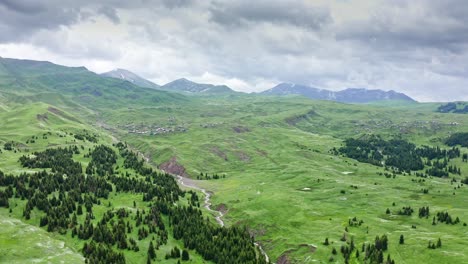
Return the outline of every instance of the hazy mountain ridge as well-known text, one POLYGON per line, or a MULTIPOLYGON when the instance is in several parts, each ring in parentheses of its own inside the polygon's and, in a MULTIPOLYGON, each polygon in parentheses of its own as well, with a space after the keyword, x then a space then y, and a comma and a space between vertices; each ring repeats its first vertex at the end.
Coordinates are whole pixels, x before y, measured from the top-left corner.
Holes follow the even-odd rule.
MULTIPOLYGON (((339 91, 333 91, 325 89, 321 89, 304 85, 289 83, 280 83, 274 87, 260 93, 260 94, 281 96, 286 95, 301 95, 312 99, 336 101, 346 103, 366 103, 378 101, 400 101, 415 102, 415 100, 404 94, 392 90, 388 91, 384 91, 379 89, 353 88, 349 88, 339 91)), ((177 79, 162 86, 153 83, 141 77, 136 74, 124 69, 117 69, 100 75, 103 76, 115 78, 128 81, 141 87, 151 88, 174 92, 189 94, 227 94, 236 92, 226 85, 218 85, 199 83, 194 82, 184 78, 177 79)))
POLYGON ((167 91, 190 94, 209 94, 232 93, 236 92, 226 85, 217 85, 201 83, 197 83, 189 80, 185 78, 181 78, 170 82, 166 84, 161 86, 141 77, 133 72, 123 69, 116 69, 111 71, 100 74, 101 76, 124 80, 141 87, 157 89, 167 91))
POLYGON ((267 95, 277 95, 281 96, 288 95, 301 95, 312 99, 336 101, 347 103, 366 103, 376 101, 382 101, 393 100, 415 102, 415 100, 404 94, 392 90, 388 91, 384 91, 379 89, 371 90, 363 88, 349 88, 339 91, 334 91, 290 83, 283 83, 260 93, 267 95))
MULTIPOLYGON (((119 69, 101 74, 96 74, 83 67, 67 67, 44 61, 23 60, 0 58, 0 75, 3 79, 2 83, 24 90, 34 91, 40 87, 49 91, 55 91, 70 92, 76 96, 87 93, 94 97, 99 97, 106 94, 103 90, 126 91, 124 97, 133 99, 142 98, 142 88, 150 88, 168 92, 196 95, 218 95, 241 94, 224 85, 197 83, 184 78, 178 79, 161 86, 145 79, 127 70, 119 69)), ((301 95, 312 99, 336 101, 347 103, 366 103, 378 101, 399 101, 414 102, 416 101, 405 94, 393 91, 373 90, 361 88, 350 88, 340 91, 333 91, 289 83, 282 83, 259 94, 280 96, 289 95, 301 95)), ((114 94, 107 93, 107 95, 112 96, 114 94)))

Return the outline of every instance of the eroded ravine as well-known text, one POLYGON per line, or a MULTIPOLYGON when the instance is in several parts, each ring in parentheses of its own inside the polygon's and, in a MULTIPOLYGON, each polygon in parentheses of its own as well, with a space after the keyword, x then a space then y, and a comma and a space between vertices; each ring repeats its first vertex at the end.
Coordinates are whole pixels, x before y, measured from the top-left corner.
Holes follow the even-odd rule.
POLYGON ((201 191, 204 195, 205 196, 204 203, 204 207, 209 211, 215 213, 215 218, 219 225, 223 227, 225 226, 224 222, 221 218, 225 215, 224 214, 223 212, 211 209, 211 208, 212 203, 210 202, 211 194, 211 193, 206 190, 206 189, 199 187, 193 183, 193 180, 188 178, 183 177, 179 175, 177 175, 177 180, 179 184, 189 188, 194 189, 201 191))
MULTIPOLYGON (((223 220, 221 219, 224 215, 224 213, 220 211, 216 210, 213 210, 211 207, 212 204, 210 200, 211 196, 211 193, 205 189, 200 187, 194 183, 194 180, 189 178, 183 177, 179 175, 177 175, 177 180, 179 184, 185 186, 185 187, 195 189, 200 191, 205 195, 204 206, 207 210, 216 214, 215 218, 218 223, 223 227, 225 225, 223 220)), ((267 254, 262 247, 258 242, 254 242, 254 244, 265 258, 268 264, 269 262, 269 258, 267 254)))
MULTIPOLYGON (((189 178, 180 176, 181 175, 176 175, 169 173, 174 176, 179 184, 188 188, 194 189, 199 191, 203 193, 205 197, 204 200, 204 207, 209 211, 215 213, 215 219, 218 224, 224 228, 225 224, 222 218, 225 214, 221 211, 211 209, 212 204, 210 200, 211 198, 211 193, 205 189, 200 187, 195 184, 194 180, 189 178)), ((136 152, 143 157, 146 162, 151 166, 157 168, 161 170, 157 165, 153 163, 149 157, 135 148, 129 146, 129 148, 136 152)), ((260 252, 265 258, 266 262, 269 263, 269 258, 267 254, 263 248, 258 242, 254 242, 255 247, 257 247, 260 252)), ((119 141, 108 128, 104 127, 105 123, 102 122, 97 125, 110 132, 109 134, 114 142, 118 142, 119 141)))

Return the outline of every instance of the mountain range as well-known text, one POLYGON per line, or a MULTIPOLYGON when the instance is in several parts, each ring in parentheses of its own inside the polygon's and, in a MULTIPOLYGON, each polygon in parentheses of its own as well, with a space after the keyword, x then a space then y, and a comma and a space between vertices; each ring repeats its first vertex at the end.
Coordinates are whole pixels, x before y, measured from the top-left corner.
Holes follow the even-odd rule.
MULTIPOLYGON (((384 91, 379 89, 375 89, 371 90, 363 88, 349 88, 339 91, 334 91, 316 88, 308 86, 290 83, 281 83, 272 88, 259 93, 262 95, 273 95, 277 96, 298 95, 317 100, 326 100, 347 103, 366 103, 378 101, 398 101, 415 102, 415 100, 404 94, 392 90, 388 91, 384 91)), ((101 74, 103 76, 126 80, 136 85, 144 87, 187 94, 231 94, 236 92, 226 85, 201 84, 183 78, 175 80, 162 86, 160 86, 137 75, 127 70, 122 69, 118 69, 113 71, 101 74)))
POLYGON ((282 83, 274 87, 265 91, 261 92, 261 94, 268 95, 284 96, 289 95, 301 95, 311 99, 336 101, 346 103, 367 103, 377 101, 390 101, 388 100, 415 102, 415 100, 404 94, 396 92, 392 90, 388 91, 378 90, 380 89, 372 90, 361 88, 349 88, 339 91, 332 91, 324 89, 320 89, 303 85, 299 85, 290 83, 282 83))
MULTIPOLYGON (((156 92, 171 92, 186 95, 223 95, 242 94, 225 85, 218 85, 197 83, 184 78, 178 79, 161 86, 124 69, 117 69, 101 74, 96 74, 83 67, 67 67, 44 61, 23 60, 0 58, 0 75, 5 76, 4 80, 9 80, 9 83, 21 90, 29 90, 40 86, 44 88, 43 92, 60 89, 62 93, 72 93, 81 101, 97 100, 100 96, 113 97, 117 100, 138 99, 156 101, 169 97, 175 100, 174 95, 156 92), (135 88, 151 88, 143 91, 135 88), (114 93, 105 93, 112 90, 114 93)), ((397 101, 416 102, 405 94, 393 91, 373 90, 361 88, 350 88, 340 91, 333 91, 289 83, 282 83, 270 89, 259 93, 259 95, 273 95, 278 96, 297 95, 317 100, 327 100, 348 103, 366 103, 378 101, 397 101)))
POLYGON ((113 78, 122 80, 127 81, 138 86, 146 88, 150 88, 174 92, 192 94, 210 94, 233 93, 237 93, 226 85, 218 85, 197 83, 183 78, 178 79, 161 86, 155 83, 143 78, 136 74, 130 71, 123 69, 116 69, 111 71, 100 74, 101 76, 113 78))

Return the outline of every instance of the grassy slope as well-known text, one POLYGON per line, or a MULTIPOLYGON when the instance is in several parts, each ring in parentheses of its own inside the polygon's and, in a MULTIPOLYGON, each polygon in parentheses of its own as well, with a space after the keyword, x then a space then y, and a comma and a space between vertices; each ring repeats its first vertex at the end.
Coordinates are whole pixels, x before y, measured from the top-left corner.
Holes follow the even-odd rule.
MULTIPOLYGON (((69 131, 79 131, 87 127, 78 123, 71 122, 65 118, 55 115, 48 111, 49 105, 41 103, 36 103, 19 108, 9 107, 8 111, 0 111, 0 119, 2 123, 0 130, 0 143, 2 150, 0 154, 0 167, 3 172, 16 174, 29 171, 20 167, 18 163, 18 158, 28 152, 39 151, 53 145, 67 146, 74 139, 58 137, 69 131), (18 147, 16 151, 3 151, 3 144, 10 141, 16 142, 18 147), (38 137, 35 143, 25 144, 33 135, 38 137), (47 114, 47 119, 38 119, 37 114, 47 114), (43 134, 47 134, 47 139, 43 138, 43 134), (47 132, 53 133, 51 136, 47 132)), ((8 209, 0 208, 0 220, 2 224, 2 232, 0 232, 1 250, 0 263, 23 263, 29 261, 36 261, 40 263, 61 263, 66 260, 75 263, 85 262, 83 258, 76 248, 69 243, 64 244, 63 239, 54 234, 49 233, 37 227, 38 218, 26 222, 22 218, 22 212, 25 202, 13 198, 10 202, 14 207, 12 213, 8 213, 8 209)))
POLYGON ((66 67, 46 62, 0 58, 0 104, 13 105, 23 105, 36 102, 43 102, 72 111, 79 111, 81 115, 90 118, 107 109, 112 109, 116 107, 131 108, 134 104, 151 106, 161 104, 181 104, 188 100, 184 96, 177 94, 136 86, 129 82, 112 78, 106 78, 89 71, 83 67, 66 67))
MULTIPOLYGON (((439 225, 432 227, 430 219, 420 219, 416 216, 410 217, 396 216, 396 211, 403 206, 411 206, 416 210, 423 206, 431 206, 431 218, 436 212, 445 210, 464 221, 468 221, 468 212, 462 204, 468 197, 466 186, 455 191, 449 180, 432 178, 423 183, 412 183, 413 177, 398 176, 395 180, 376 175, 383 169, 328 154, 330 148, 340 146, 342 138, 367 133, 379 133, 387 136, 399 134, 418 144, 442 145, 441 140, 451 133, 457 131, 467 131, 466 115, 445 115, 432 112, 435 105, 425 104, 381 107, 375 106, 350 105, 328 102, 317 102, 294 98, 290 99, 253 98, 236 101, 206 101, 203 107, 189 105, 183 108, 151 108, 116 111, 105 117, 113 124, 142 123, 166 124, 169 117, 175 116, 178 124, 184 124, 189 128, 189 132, 170 135, 144 136, 121 132, 122 137, 135 146, 151 155, 156 162, 161 163, 175 155, 193 177, 201 172, 224 173, 228 176, 223 180, 200 181, 201 185, 213 191, 215 204, 226 204, 229 211, 225 218, 229 224, 245 223, 257 232, 259 239, 274 260, 286 253, 291 258, 301 262, 317 261, 326 262, 331 254, 331 246, 326 247, 321 244, 327 236, 337 249, 343 243, 339 241, 349 218, 355 217, 364 221, 363 226, 350 228, 350 235, 354 236, 358 245, 365 241, 371 242, 378 235, 387 234, 390 239, 390 253, 397 263, 414 263, 438 261, 443 262, 459 262, 467 259, 462 250, 468 245, 458 234, 468 232, 467 228, 461 225, 451 226, 439 225), (426 250, 428 240, 436 241, 440 236, 444 244, 443 250, 426 250), (316 113, 297 119, 294 126, 285 122, 293 116, 299 116, 313 109, 316 113), (315 253, 308 252, 301 244, 311 244, 317 247, 315 253), (237 134, 232 127, 247 127, 251 131, 237 134), (398 246, 400 233, 406 236, 406 245, 398 246), (208 129, 200 126, 207 123, 218 124, 208 129), (388 207, 395 213, 389 216, 384 213, 388 207), (429 194, 422 195, 421 188, 429 188, 429 194), (310 187, 310 192, 301 190, 310 187), (359 186, 355 190, 351 185, 359 186), (412 229, 413 223, 418 228, 412 229)), ((464 177, 468 171, 468 164, 455 161, 462 169, 464 177)))
MULTIPOLYGON (((415 210, 423 206, 431 206, 431 217, 437 211, 447 210, 453 216, 468 222, 468 212, 462 204, 468 197, 465 187, 455 190, 447 179, 429 179, 424 183, 413 183, 410 177, 397 176, 395 180, 376 175, 381 169, 344 158, 329 155, 328 150, 341 144, 343 138, 368 133, 376 133, 388 136, 399 134, 418 144, 442 145, 443 138, 456 131, 468 131, 467 115, 435 114, 436 104, 388 104, 384 107, 375 104, 365 105, 346 105, 337 103, 312 101, 298 98, 283 98, 247 96, 233 96, 214 98, 188 98, 163 92, 135 89, 127 83, 109 80, 104 81, 81 68, 63 70, 51 65, 49 76, 38 76, 37 68, 25 69, 16 72, 2 64, 0 68, 0 119, 5 124, 0 130, 0 141, 15 140, 23 143, 32 134, 40 135, 47 130, 81 129, 85 125, 67 121, 63 116, 51 115, 50 120, 55 119, 52 126, 37 121, 37 114, 47 112, 48 106, 40 102, 51 103, 63 109, 88 118, 88 122, 108 123, 116 135, 151 156, 155 162, 162 163, 175 155, 193 177, 201 172, 226 173, 226 179, 198 182, 216 193, 213 197, 215 204, 225 204, 229 210, 225 218, 229 224, 245 223, 251 227, 274 261, 283 254, 299 262, 327 262, 332 246, 339 248, 341 238, 348 219, 355 216, 365 222, 361 227, 353 227, 349 230, 358 245, 364 241, 372 242, 376 235, 388 234, 390 238, 390 253, 397 262, 417 263, 426 262, 451 263, 468 261, 463 250, 467 242, 459 235, 467 232, 466 226, 432 226, 430 220, 384 214, 386 208, 396 211, 403 206, 411 205, 415 210), (122 127, 127 124, 135 124, 167 126, 182 125, 189 128, 189 132, 155 136, 130 134, 122 127), (436 241, 441 236, 444 248, 436 250, 426 250, 428 240, 436 241), (400 246, 396 243, 401 233, 405 234, 406 245, 400 246), (311 244, 317 247, 314 254, 300 244, 311 244), (326 247, 320 244, 328 236, 333 245, 326 247), (429 194, 422 195, 421 188, 429 188, 429 194), (236 128, 246 132, 236 133, 236 128)), ((16 161, 19 154, 1 155, 0 165, 8 170, 17 169, 16 161)), ((67 144, 66 140, 50 138, 38 143, 40 149, 56 139, 55 144, 67 144)), ((468 164, 455 161, 461 168, 464 177, 468 171, 468 164)), ((75 247, 74 240, 67 240, 67 246, 75 247)), ((132 197, 121 199, 131 201, 132 197)))
MULTIPOLYGON (((34 103, 20 108, 10 107, 8 111, 0 111, 0 119, 2 123, 0 130, 0 145, 2 149, 0 156, 0 168, 3 172, 17 174, 34 170, 21 168, 18 162, 20 156, 35 151, 41 151, 48 147, 54 147, 78 144, 83 146, 87 149, 93 147, 94 143, 78 141, 66 133, 78 133, 86 129, 87 133, 97 134, 101 143, 112 144, 112 138, 101 131, 84 124, 71 114, 59 110, 51 111, 52 106, 42 103, 34 103), (9 151, 3 150, 3 143, 14 141, 17 151, 9 151), (34 143, 26 143, 33 136, 38 136, 34 143), (36 115, 48 116, 44 119, 36 115)), ((64 236, 54 233, 48 233, 39 227, 39 217, 44 214, 36 209, 32 212, 31 220, 25 220, 22 216, 25 201, 13 198, 9 200, 12 207, 12 212, 4 208, 0 208, 0 221, 2 228, 0 235, 0 263, 23 263, 33 261, 39 263, 77 263, 85 261, 79 252, 85 242, 71 237, 71 232, 64 236)), ((109 209, 109 202, 112 208, 133 208, 133 201, 137 201, 137 208, 144 209, 149 205, 142 201, 141 194, 122 194, 113 192, 107 200, 103 199, 100 206, 95 205, 94 212, 96 219, 100 219, 103 213, 109 209)), ((149 239, 138 242, 140 248, 140 252, 125 251, 127 263, 145 263, 149 239)), ((167 244, 161 247, 157 252, 157 263, 176 263, 176 260, 165 260, 163 256, 175 246, 183 249, 183 243, 170 237, 167 244)), ((208 263, 194 252, 190 252, 191 262, 196 263, 208 263)), ((73 157, 86 166, 90 159, 84 157, 85 151, 73 157)), ((137 228, 133 233, 133 238, 137 238, 137 228)), ((123 160, 119 159, 118 163, 122 169, 123 160)), ((84 219, 84 215, 79 217, 79 223, 84 219)), ((166 218, 166 227, 168 223, 166 218)))

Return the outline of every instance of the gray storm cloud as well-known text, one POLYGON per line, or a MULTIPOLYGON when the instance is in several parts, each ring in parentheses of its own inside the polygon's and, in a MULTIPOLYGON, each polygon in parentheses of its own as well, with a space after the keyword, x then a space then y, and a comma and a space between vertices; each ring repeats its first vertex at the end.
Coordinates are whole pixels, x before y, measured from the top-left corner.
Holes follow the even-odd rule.
POLYGON ((126 68, 154 81, 161 83, 182 77, 199 81, 229 84, 235 89, 245 91, 259 91, 279 82, 292 82, 337 90, 348 87, 362 87, 401 91, 419 100, 428 101, 468 100, 468 3, 463 0, 433 1, 426 0, 404 1, 362 0, 308 1, 304 0, 282 1, 231 1, 223 0, 201 1, 184 0, 94 1, 65 1, 0 0, 0 56, 50 60, 67 65, 80 63, 95 71, 102 72, 118 67, 126 68))

